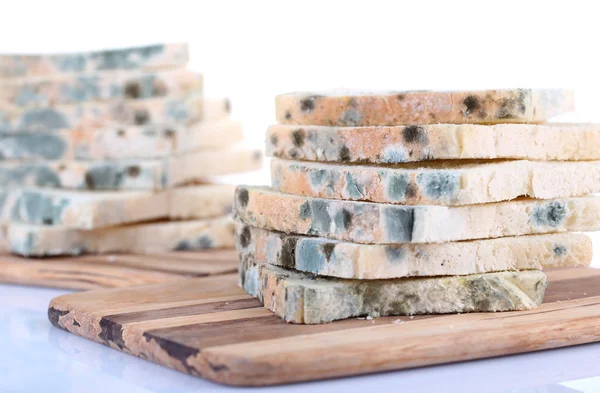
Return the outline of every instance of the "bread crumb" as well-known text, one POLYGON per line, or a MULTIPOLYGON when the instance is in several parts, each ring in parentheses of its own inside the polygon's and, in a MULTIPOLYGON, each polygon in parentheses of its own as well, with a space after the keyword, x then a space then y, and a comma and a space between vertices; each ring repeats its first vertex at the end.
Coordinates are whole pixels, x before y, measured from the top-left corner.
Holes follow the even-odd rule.
POLYGON ((397 319, 392 322, 395 324, 400 324, 404 323, 404 321, 400 319, 397 319))

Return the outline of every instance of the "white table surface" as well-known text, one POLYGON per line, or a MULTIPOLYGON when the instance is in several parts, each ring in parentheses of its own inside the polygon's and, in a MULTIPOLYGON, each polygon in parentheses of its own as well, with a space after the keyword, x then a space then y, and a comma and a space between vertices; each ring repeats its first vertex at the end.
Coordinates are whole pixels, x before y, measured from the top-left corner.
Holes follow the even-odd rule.
MULTIPOLYGON (((49 323, 46 313, 49 299, 68 292, 62 290, 0 285, 0 392, 79 393, 204 392, 224 392, 242 390, 219 385, 172 370, 109 348, 55 328, 49 323)), ((259 389, 274 392, 365 392, 374 387, 381 391, 426 392, 553 392, 600 392, 600 343, 520 355, 366 376, 259 389)))

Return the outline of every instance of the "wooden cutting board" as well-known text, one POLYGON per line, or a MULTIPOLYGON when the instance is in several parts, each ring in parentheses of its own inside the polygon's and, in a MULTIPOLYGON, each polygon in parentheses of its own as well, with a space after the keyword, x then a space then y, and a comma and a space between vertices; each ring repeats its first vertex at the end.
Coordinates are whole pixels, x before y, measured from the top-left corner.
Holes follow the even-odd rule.
POLYGON ((47 316, 54 325, 86 338, 175 369, 222 383, 234 385, 267 385, 353 375, 519 353, 600 341, 600 269, 576 268, 548 271, 549 285, 544 304, 536 310, 504 313, 481 313, 443 316, 389 317, 370 320, 352 319, 321 325, 300 325, 286 324, 236 286, 237 278, 234 274, 201 278, 184 279, 155 285, 92 291, 61 296, 51 300, 47 316))
POLYGON ((91 255, 72 257, 42 258, 31 259, 5 254, 0 256, 0 282, 14 284, 33 285, 78 290, 134 286, 146 284, 155 284, 186 277, 195 277, 231 273, 237 271, 237 255, 235 250, 207 250, 191 252, 172 252, 160 254, 144 255, 123 254, 107 255, 91 255))

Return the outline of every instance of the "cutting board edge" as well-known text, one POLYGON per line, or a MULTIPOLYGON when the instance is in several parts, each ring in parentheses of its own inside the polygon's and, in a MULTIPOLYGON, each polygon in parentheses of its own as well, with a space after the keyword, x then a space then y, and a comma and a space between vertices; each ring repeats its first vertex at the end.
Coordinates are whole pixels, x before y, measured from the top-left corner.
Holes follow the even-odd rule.
MULTIPOLYGON (((86 318, 79 321, 81 331, 75 331, 60 323, 61 317, 71 312, 68 304, 61 304, 61 299, 71 295, 63 295, 51 300, 48 310, 48 318, 53 325, 61 329, 131 355, 186 373, 202 377, 217 383, 230 386, 268 386, 311 381, 395 371, 418 367, 511 355, 584 344, 600 341, 600 331, 597 327, 600 313, 584 317, 561 320, 555 324, 549 325, 535 331, 520 329, 512 335, 500 335, 501 340, 495 340, 497 348, 489 352, 485 344, 490 340, 485 334, 468 335, 470 340, 479 339, 480 343, 462 343, 459 336, 450 340, 446 339, 447 346, 446 351, 455 354, 449 358, 447 354, 436 359, 416 360, 411 361, 388 355, 390 350, 403 351, 415 343, 404 342, 397 346, 389 344, 369 353, 367 358, 378 358, 368 367, 364 367, 368 359, 364 359, 350 369, 342 367, 333 360, 346 365, 349 356, 337 356, 328 362, 329 367, 325 372, 321 366, 301 372, 293 367, 314 363, 309 361, 303 362, 288 361, 284 364, 274 365, 268 361, 261 362, 254 358, 242 354, 220 353, 221 346, 207 347, 193 357, 193 365, 188 364, 191 357, 169 358, 177 362, 163 360, 152 351, 135 353, 110 340, 104 340, 99 337, 80 334, 87 328, 86 323, 91 323, 92 319, 86 318), (572 324, 577 324, 579 328, 567 335, 576 339, 565 339, 565 331, 572 324), (470 348, 476 348, 477 352, 462 352, 452 348, 461 345, 470 348), (537 334, 545 334, 547 338, 532 345, 537 334), (311 372, 321 373, 317 378, 311 372), (252 373, 247 372, 252 367, 252 373)), ((151 347, 167 352, 158 342, 152 342, 142 331, 139 336, 152 344, 151 347)), ((324 355, 316 353, 305 358, 324 355)), ((94 318, 97 324, 103 317, 94 318)), ((98 331, 96 326, 88 331, 98 331)), ((562 313, 568 313, 569 307, 562 313)), ((332 352, 329 347, 326 352, 332 352)), ((445 338, 449 336, 438 335, 445 338)))

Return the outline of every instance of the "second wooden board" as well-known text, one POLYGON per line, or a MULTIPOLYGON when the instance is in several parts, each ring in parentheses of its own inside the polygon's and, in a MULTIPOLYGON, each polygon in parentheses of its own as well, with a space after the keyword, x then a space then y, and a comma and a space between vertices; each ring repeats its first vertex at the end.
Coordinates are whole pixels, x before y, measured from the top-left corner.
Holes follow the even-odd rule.
POLYGON ((363 374, 527 352, 599 341, 600 301, 600 270, 588 268, 574 268, 548 271, 549 285, 543 306, 530 311, 406 317, 390 317, 374 319, 350 319, 322 325, 300 325, 288 324, 261 306, 258 300, 247 295, 236 286, 237 278, 234 274, 182 280, 162 284, 107 290, 101 290, 61 296, 52 300, 48 314, 50 321, 56 326, 86 338, 175 369, 222 383, 234 385, 268 385, 363 374))
POLYGON ((83 290, 92 289, 136 286, 146 284, 156 284, 188 277, 196 277, 231 273, 237 271, 237 255, 235 250, 208 250, 199 252, 172 252, 160 254, 144 255, 123 254, 113 255, 89 255, 85 256, 37 259, 28 259, 11 255, 0 255, 0 283, 6 283, 83 290))

